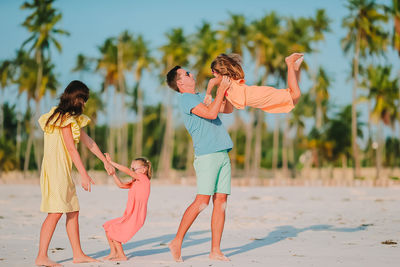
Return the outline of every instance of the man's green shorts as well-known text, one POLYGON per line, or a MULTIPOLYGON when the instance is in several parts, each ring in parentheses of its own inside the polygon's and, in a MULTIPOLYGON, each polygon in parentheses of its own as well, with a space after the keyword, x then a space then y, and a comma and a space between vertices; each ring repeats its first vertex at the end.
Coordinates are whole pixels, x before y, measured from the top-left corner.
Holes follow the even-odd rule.
POLYGON ((229 156, 226 150, 222 151, 209 154, 199 156, 195 156, 194 163, 193 163, 196 174, 197 182, 197 194, 208 195, 213 195, 216 193, 231 194, 231 165, 229 156))

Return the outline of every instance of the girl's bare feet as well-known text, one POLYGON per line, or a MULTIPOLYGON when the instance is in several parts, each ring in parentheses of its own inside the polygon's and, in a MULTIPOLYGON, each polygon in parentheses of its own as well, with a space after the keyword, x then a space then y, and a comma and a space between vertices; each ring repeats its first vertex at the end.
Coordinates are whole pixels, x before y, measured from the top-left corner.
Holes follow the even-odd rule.
POLYGON ((181 247, 177 244, 176 243, 174 239, 168 246, 171 252, 173 259, 177 262, 183 262, 181 255, 181 247))
POLYGON ((226 257, 223 253, 219 252, 220 253, 216 252, 212 252, 209 254, 209 258, 212 260, 225 261, 230 261, 230 259, 226 257))
POLYGON ((299 69, 296 69, 296 64, 298 68, 300 67, 302 60, 301 58, 304 56, 302 53, 294 53, 289 56, 285 58, 285 61, 287 65, 294 65, 295 69, 297 70, 299 69))
POLYGON ((35 261, 35 265, 40 266, 52 266, 50 267, 57 266, 64 266, 56 262, 52 261, 47 257, 37 257, 35 261))
POLYGON ((298 71, 299 70, 302 63, 304 59, 304 56, 301 56, 301 57, 297 59, 294 63, 294 67, 295 71, 298 71))
POLYGON ((73 259, 73 263, 80 263, 97 262, 101 262, 98 260, 93 258, 86 255, 83 255, 79 257, 74 257, 73 259))

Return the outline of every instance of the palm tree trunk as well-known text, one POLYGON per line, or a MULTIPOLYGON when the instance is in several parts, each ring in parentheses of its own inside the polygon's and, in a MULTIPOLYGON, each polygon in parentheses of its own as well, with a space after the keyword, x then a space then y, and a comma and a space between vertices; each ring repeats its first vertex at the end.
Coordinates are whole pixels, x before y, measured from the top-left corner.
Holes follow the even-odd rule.
POLYGON ((353 171, 353 178, 360 176, 360 161, 358 148, 357 141, 357 90, 358 86, 359 64, 360 42, 360 32, 357 36, 353 66, 354 68, 353 73, 354 77, 353 78, 354 80, 352 96, 352 149, 354 162, 353 171))
POLYGON ((383 132, 382 134, 383 127, 382 123, 380 120, 377 132, 377 139, 376 158, 376 180, 379 180, 380 178, 381 171, 382 165, 382 159, 381 161, 382 156, 382 152, 383 144, 382 140, 383 132))
POLYGON ((256 122, 257 120, 255 135, 255 144, 253 160, 253 177, 254 179, 258 178, 260 170, 261 157, 262 147, 262 128, 264 120, 264 112, 258 109, 256 111, 255 109, 256 122))
POLYGON ((172 115, 173 117, 172 111, 171 102, 171 93, 167 90, 167 102, 165 124, 165 128, 160 159, 158 167, 158 173, 159 173, 158 177, 162 177, 167 179, 170 177, 172 153, 173 153, 174 135, 172 120, 172 115))
POLYGON ((17 169, 20 170, 21 166, 20 167, 21 151, 21 133, 22 129, 21 124, 22 116, 20 112, 17 112, 17 128, 16 145, 16 159, 17 169))
POLYGON ((284 177, 287 178, 288 176, 288 139, 287 135, 289 130, 289 120, 288 122, 289 117, 287 114, 285 120, 285 125, 283 133, 282 148, 282 169, 284 177))
POLYGON ((249 120, 246 126, 246 135, 245 154, 245 176, 249 178, 250 177, 250 173, 251 153, 251 146, 252 148, 253 131, 254 111, 255 110, 251 109, 249 111, 249 120))
POLYGON ((280 121, 279 115, 276 115, 275 118, 275 125, 273 135, 273 152, 272 165, 272 169, 275 177, 277 174, 278 159, 279 153, 279 129, 280 121))
MULTIPOLYGON (((91 123, 89 127, 90 131, 90 135, 93 140, 95 140, 95 124, 93 123, 91 123)), ((95 158, 93 157, 92 156, 89 160, 89 169, 92 170, 94 169, 95 163, 95 158)))
POLYGON ((128 144, 127 139, 127 130, 128 132, 126 120, 125 96, 126 89, 125 86, 124 70, 123 63, 123 48, 121 42, 119 41, 117 46, 118 82, 118 86, 121 93, 121 115, 122 123, 121 127, 118 132, 118 146, 117 151, 119 160, 121 164, 126 166, 128 158, 127 148, 128 144))
POLYGON ((237 154, 237 135, 239 128, 239 116, 237 111, 235 112, 234 113, 234 125, 232 128, 232 133, 231 137, 233 142, 233 147, 231 153, 230 152, 231 158, 231 163, 232 177, 234 177, 236 173, 237 154))
POLYGON ((0 90, 0 137, 1 139, 4 135, 4 113, 3 96, 3 90, 0 90))
POLYGON ((137 127, 135 135, 135 142, 136 146, 135 149, 136 153, 134 153, 138 156, 141 156, 142 154, 143 131, 143 118, 144 110, 142 98, 142 93, 139 87, 139 80, 137 83, 137 98, 138 96, 137 103, 137 127))

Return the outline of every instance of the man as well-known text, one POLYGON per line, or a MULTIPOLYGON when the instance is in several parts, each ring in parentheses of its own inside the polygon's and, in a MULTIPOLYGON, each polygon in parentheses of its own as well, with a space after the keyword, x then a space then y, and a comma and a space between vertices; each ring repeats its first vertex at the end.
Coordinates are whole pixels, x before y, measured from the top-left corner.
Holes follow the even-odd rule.
POLYGON ((211 222, 212 241, 211 251, 208 258, 216 260, 229 261, 223 254, 220 249, 220 243, 225 221, 225 212, 227 197, 230 193, 231 181, 231 167, 228 152, 232 149, 233 145, 231 138, 218 117, 218 112, 227 113, 232 113, 233 107, 228 101, 224 101, 225 91, 230 87, 230 81, 228 77, 223 77, 218 89, 215 100, 207 107, 203 102, 204 96, 195 92, 195 80, 192 74, 179 66, 176 66, 167 73, 167 82, 170 87, 179 93, 179 104, 180 110, 183 116, 185 126, 192 137, 195 153, 194 167, 196 172, 197 184, 197 194, 195 200, 186 210, 183 216, 176 235, 169 245, 170 250, 175 261, 182 261, 181 254, 181 249, 183 240, 186 233, 200 212, 208 206, 209 201, 212 195, 213 201, 213 210, 211 222))

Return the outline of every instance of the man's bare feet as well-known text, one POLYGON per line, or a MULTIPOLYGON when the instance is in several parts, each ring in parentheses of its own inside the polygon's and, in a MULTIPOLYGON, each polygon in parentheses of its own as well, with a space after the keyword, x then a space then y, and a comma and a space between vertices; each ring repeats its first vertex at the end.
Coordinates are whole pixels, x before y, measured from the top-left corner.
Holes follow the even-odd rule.
POLYGON ((172 240, 168 246, 171 252, 173 259, 177 262, 183 262, 181 255, 181 246, 177 245, 174 239, 173 242, 172 240))
POLYGON ((110 259, 112 261, 127 261, 128 258, 125 256, 117 256, 110 259))
POLYGON ((93 258, 86 255, 83 255, 79 257, 74 257, 73 259, 73 263, 80 263, 97 262, 101 262, 98 260, 93 258))
POLYGON ((298 60, 298 67, 300 67, 302 60, 299 59, 305 56, 301 53, 292 53, 291 55, 285 58, 285 61, 287 65, 289 65, 293 64, 296 69, 296 63, 298 60))
POLYGON ((107 256, 102 258, 104 260, 109 260, 117 256, 116 255, 115 253, 111 253, 107 256))
POLYGON ((226 257, 223 253, 219 252, 220 253, 215 252, 211 252, 209 255, 209 257, 211 260, 226 261, 230 261, 230 259, 226 257))
POLYGON ((52 266, 50 267, 57 266, 64 266, 56 262, 52 261, 47 257, 37 257, 35 261, 35 265, 40 266, 52 266))

